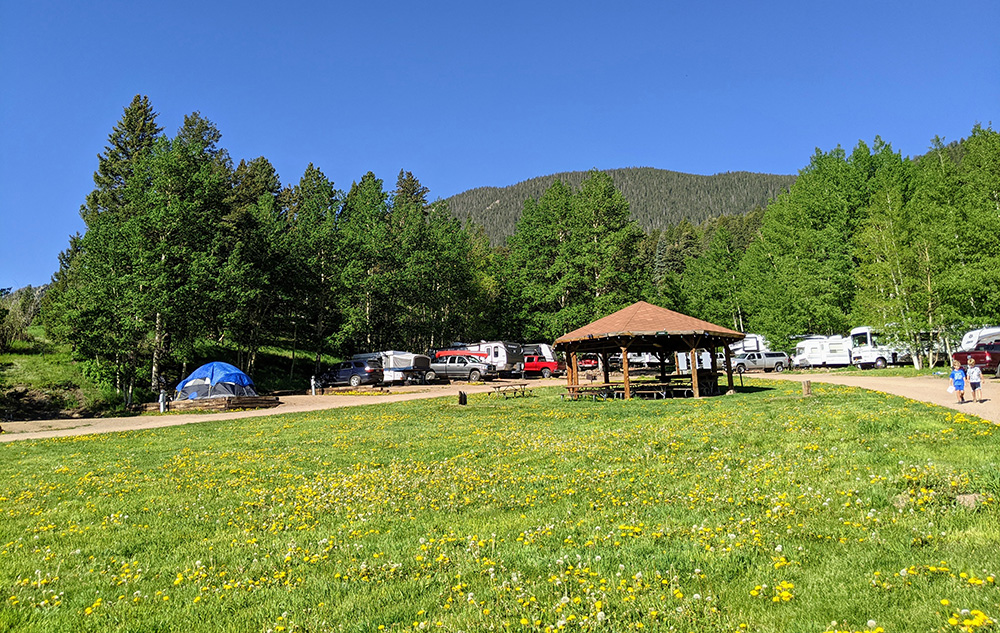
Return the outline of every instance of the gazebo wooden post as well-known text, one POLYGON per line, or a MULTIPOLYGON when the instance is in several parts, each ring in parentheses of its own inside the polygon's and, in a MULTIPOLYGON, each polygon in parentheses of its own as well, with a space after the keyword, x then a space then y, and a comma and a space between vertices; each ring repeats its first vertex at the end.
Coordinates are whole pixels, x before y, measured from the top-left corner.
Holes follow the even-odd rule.
POLYGON ((567 374, 571 397, 572 399, 576 399, 578 396, 578 390, 573 387, 579 386, 579 378, 578 357, 575 345, 569 349, 569 361, 567 374))
POLYGON ((697 358, 697 349, 692 346, 689 356, 691 364, 691 372, 693 396, 696 398, 701 398, 700 393, 698 377, 697 358))
POLYGON ((717 375, 718 371, 717 354, 717 348, 714 344, 711 348, 711 361, 712 383, 711 395, 717 395, 718 387, 718 379, 717 375))
POLYGON ((609 356, 607 352, 600 352, 600 357, 602 366, 603 374, 603 382, 606 384, 610 382, 610 377, 609 356))
POLYGON ((666 354, 665 352, 657 352, 657 356, 659 361, 660 373, 660 382, 666 382, 665 364, 666 354))
POLYGON ((724 351, 725 367, 727 375, 727 380, 728 386, 727 395, 733 394, 735 393, 731 358, 731 351, 728 345, 724 345, 724 351))
POLYGON ((679 351, 676 351, 674 355, 675 355, 675 370, 674 375, 681 375, 680 362, 681 355, 679 351))
POLYGON ((628 345, 626 345, 621 347, 622 358, 624 399, 628 400, 631 396, 630 391, 629 364, 628 355, 628 345))

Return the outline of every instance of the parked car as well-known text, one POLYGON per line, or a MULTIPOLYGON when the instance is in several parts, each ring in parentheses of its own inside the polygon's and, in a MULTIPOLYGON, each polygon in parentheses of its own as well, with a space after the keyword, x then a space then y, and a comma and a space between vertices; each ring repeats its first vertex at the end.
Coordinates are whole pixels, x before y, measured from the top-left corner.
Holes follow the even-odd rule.
POLYGON ((543 356, 535 355, 524 356, 523 375, 534 374, 541 374, 542 378, 547 378, 560 375, 565 370, 565 365, 557 361, 548 361, 543 356))
POLYGON ((733 368, 738 373, 743 373, 750 370, 757 370, 782 372, 789 364, 789 358, 787 354, 783 352, 769 352, 750 352, 737 355, 733 360, 733 368))
POLYGON ((380 362, 374 358, 365 360, 351 360, 338 363, 329 370, 318 377, 316 386, 325 387, 340 385, 348 385, 355 387, 365 384, 377 384, 383 382, 383 370, 380 362))
POLYGON ((580 370, 590 370, 597 369, 599 365, 596 355, 582 355, 578 358, 577 365, 580 370))
POLYGON ((969 358, 973 358, 980 369, 984 373, 991 372, 1000 377, 1000 343, 978 344, 973 351, 957 351, 952 354, 953 361, 958 361, 963 367, 967 366, 969 358))
POLYGON ((477 382, 481 380, 490 380, 497 377, 498 373, 495 365, 485 363, 474 357, 459 355, 449 355, 432 362, 425 376, 427 382, 431 382, 440 377, 465 380, 472 382, 477 382))

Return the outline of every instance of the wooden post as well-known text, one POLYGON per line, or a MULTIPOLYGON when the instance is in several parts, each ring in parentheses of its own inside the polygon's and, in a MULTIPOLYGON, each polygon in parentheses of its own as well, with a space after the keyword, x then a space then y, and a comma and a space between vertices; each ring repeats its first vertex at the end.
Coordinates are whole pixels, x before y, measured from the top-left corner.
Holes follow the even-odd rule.
POLYGON ((724 345, 725 367, 727 375, 727 380, 728 386, 727 395, 735 393, 731 357, 731 351, 728 345, 724 345))
POLYGON ((697 352, 697 348, 692 348, 689 355, 691 366, 692 390, 695 398, 701 398, 698 381, 697 352))
POLYGON ((680 375, 681 372, 680 367, 680 360, 681 356, 679 351, 678 351, 676 352, 675 353, 675 375, 680 375))
POLYGON ((622 355, 623 378, 624 388, 624 399, 630 399, 630 384, 629 371, 628 350, 628 346, 621 347, 622 355))
POLYGON ((711 395, 717 395, 718 385, 718 379, 717 375, 718 371, 717 354, 717 347, 713 345, 710 352, 711 356, 710 365, 712 377, 712 384, 711 395))
POLYGON ((603 372, 603 382, 606 384, 610 382, 609 356, 607 352, 602 352, 600 355, 603 372))
POLYGON ((807 380, 802 382, 802 390, 803 396, 812 396, 811 385, 811 381, 807 380))
POLYGON ((658 352, 657 355, 659 361, 660 371, 660 382, 666 382, 665 364, 666 354, 665 352, 658 352))

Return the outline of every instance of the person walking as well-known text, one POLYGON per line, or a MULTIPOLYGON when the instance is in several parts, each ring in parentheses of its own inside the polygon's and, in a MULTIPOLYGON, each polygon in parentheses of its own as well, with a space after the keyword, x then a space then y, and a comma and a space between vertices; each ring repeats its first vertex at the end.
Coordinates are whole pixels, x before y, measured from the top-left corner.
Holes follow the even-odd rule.
POLYGON ((952 384, 952 389, 956 394, 958 403, 964 403, 965 380, 966 376, 959 361, 955 360, 954 359, 952 367, 953 367, 950 377, 952 384))
POLYGON ((966 370, 966 377, 969 382, 969 386, 972 393, 972 400, 979 403, 983 402, 981 389, 982 379, 982 373, 980 368, 976 366, 976 362, 971 356, 968 360, 968 366, 966 370))

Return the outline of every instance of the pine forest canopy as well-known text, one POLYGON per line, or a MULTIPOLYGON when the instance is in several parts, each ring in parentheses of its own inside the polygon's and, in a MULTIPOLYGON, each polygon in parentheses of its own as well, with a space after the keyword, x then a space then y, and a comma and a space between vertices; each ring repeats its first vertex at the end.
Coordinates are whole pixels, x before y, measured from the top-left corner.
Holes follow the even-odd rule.
MULTIPOLYGON (((640 300, 736 330, 763 334, 778 348, 790 349, 792 335, 845 333, 852 325, 869 325, 895 337, 918 355, 968 326, 1000 322, 1000 217, 1000 133, 977 125, 964 142, 948 145, 934 138, 930 152, 917 159, 904 158, 880 138, 852 149, 817 150, 797 176, 773 176, 741 172, 704 177, 644 168, 553 175, 501 189, 481 188, 435 203, 414 174, 401 170, 391 190, 371 171, 342 191, 313 164, 287 185, 264 156, 235 163, 220 145, 222 133, 198 112, 188 115, 173 138, 163 133, 149 99, 137 95, 112 131, 94 172, 95 189, 81 202, 86 233, 72 236, 41 302, 40 320, 53 340, 69 343, 91 377, 119 393, 159 389, 164 375, 177 378, 205 340, 230 346, 237 364, 252 376, 256 352, 268 346, 309 353, 319 374, 322 358, 391 348, 422 352, 455 340, 548 341, 640 300)), ((0 328, 11 341, 33 317, 40 293, 0 296, 0 328)))
MULTIPOLYGON (((629 204, 631 216, 645 232, 665 229, 684 221, 697 224, 719 216, 741 214, 765 205, 793 184, 796 176, 740 172, 730 172, 707 176, 696 175, 645 167, 632 167, 605 170, 629 204)), ((484 227, 493 244, 501 243, 513 233, 526 199, 538 199, 557 179, 574 188, 579 187, 590 172, 576 171, 537 177, 504 187, 478 187, 453 196, 446 200, 453 215, 461 220, 468 218, 484 227)))

